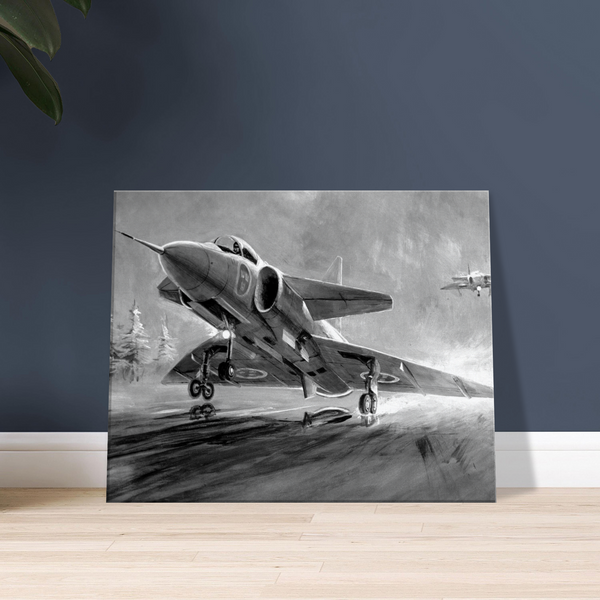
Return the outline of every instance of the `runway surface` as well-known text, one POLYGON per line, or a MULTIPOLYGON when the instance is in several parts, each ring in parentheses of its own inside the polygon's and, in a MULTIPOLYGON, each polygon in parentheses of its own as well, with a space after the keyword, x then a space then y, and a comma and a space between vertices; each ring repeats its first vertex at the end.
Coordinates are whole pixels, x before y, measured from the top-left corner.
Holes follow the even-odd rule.
POLYGON ((377 417, 367 419, 358 415, 356 408, 359 394, 355 393, 345 398, 304 400, 300 390, 254 389, 218 386, 212 402, 218 411, 211 419, 190 420, 188 412, 193 403, 184 386, 134 385, 113 386, 111 398, 108 465, 108 500, 132 502, 198 502, 297 502, 494 501, 495 495, 493 399, 474 399, 411 395, 387 397, 382 393, 377 417), (351 409, 352 417, 342 422, 303 427, 304 412, 313 412, 328 405, 351 409))

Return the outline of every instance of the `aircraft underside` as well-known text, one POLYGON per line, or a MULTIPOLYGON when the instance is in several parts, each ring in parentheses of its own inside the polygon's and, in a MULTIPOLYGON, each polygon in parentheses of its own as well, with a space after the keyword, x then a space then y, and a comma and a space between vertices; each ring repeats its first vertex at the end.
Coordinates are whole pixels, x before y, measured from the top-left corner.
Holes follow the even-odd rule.
MULTIPOLYGON (((207 402, 193 405, 190 410, 190 418, 195 419, 207 418, 212 416, 217 412, 211 401, 215 394, 215 386, 209 379, 215 367, 219 380, 226 384, 236 385, 236 366, 233 360, 233 348, 236 335, 233 331, 229 331, 224 341, 226 345, 221 347, 214 346, 204 351, 201 357, 196 357, 192 351, 191 356, 192 360, 199 366, 196 373, 191 379, 188 374, 180 373, 183 377, 189 378, 187 389, 191 398, 195 400, 201 397, 207 402), (214 360, 216 354, 222 354, 225 349, 225 359, 213 365, 214 360)), ((381 370, 377 359, 371 359, 366 365, 368 369, 364 379, 364 390, 359 399, 358 408, 360 415, 376 415, 379 403, 378 390, 378 378, 381 370)), ((342 394, 331 394, 320 388, 316 387, 311 394, 329 398, 343 396, 352 392, 352 387, 342 394)), ((305 397, 310 397, 309 393, 303 384, 305 397)), ((299 381, 302 381, 302 376, 298 373, 299 381)))

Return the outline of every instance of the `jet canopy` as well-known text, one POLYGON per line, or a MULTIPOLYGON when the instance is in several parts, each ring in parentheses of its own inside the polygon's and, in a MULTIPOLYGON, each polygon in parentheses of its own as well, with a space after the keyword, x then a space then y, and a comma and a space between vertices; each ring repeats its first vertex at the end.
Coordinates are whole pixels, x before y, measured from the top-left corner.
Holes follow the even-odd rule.
POLYGON ((235 254, 243 257, 255 264, 258 264, 258 256, 251 246, 239 238, 234 236, 221 236, 216 238, 213 243, 219 247, 222 251, 235 254))

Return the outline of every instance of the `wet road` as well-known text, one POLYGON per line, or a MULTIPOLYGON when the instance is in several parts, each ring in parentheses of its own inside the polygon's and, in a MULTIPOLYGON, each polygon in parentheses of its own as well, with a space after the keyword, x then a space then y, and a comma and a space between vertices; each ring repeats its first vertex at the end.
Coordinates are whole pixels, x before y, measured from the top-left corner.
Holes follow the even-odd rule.
POLYGON ((214 417, 197 421, 189 419, 188 411, 192 403, 183 386, 134 385, 112 390, 109 444, 108 501, 293 502, 493 501, 495 494, 493 438, 493 400, 412 396, 382 398, 377 417, 368 419, 359 416, 356 410, 358 393, 342 399, 306 401, 299 390, 217 388, 213 403, 218 411, 214 417), (312 412, 325 406, 339 406, 353 411, 352 417, 341 422, 303 428, 302 422, 305 411, 312 412))

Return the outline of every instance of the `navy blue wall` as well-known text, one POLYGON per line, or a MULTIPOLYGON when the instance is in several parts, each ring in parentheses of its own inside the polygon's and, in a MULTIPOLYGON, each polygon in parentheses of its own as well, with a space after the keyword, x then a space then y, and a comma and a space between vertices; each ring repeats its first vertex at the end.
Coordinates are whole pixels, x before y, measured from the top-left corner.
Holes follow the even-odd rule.
POLYGON ((597 387, 600 279, 597 265, 600 247, 597 175, 600 155, 599 2, 535 1, 464 2, 315 0, 217 1, 95 0, 87 20, 63 2, 56 3, 63 30, 63 46, 50 67, 64 92, 65 116, 58 128, 29 103, 2 62, 0 66, 0 237, 2 264, 0 303, 0 431, 101 431, 107 428, 108 365, 113 189, 490 189, 491 205, 497 430, 598 430, 600 413, 597 387))

